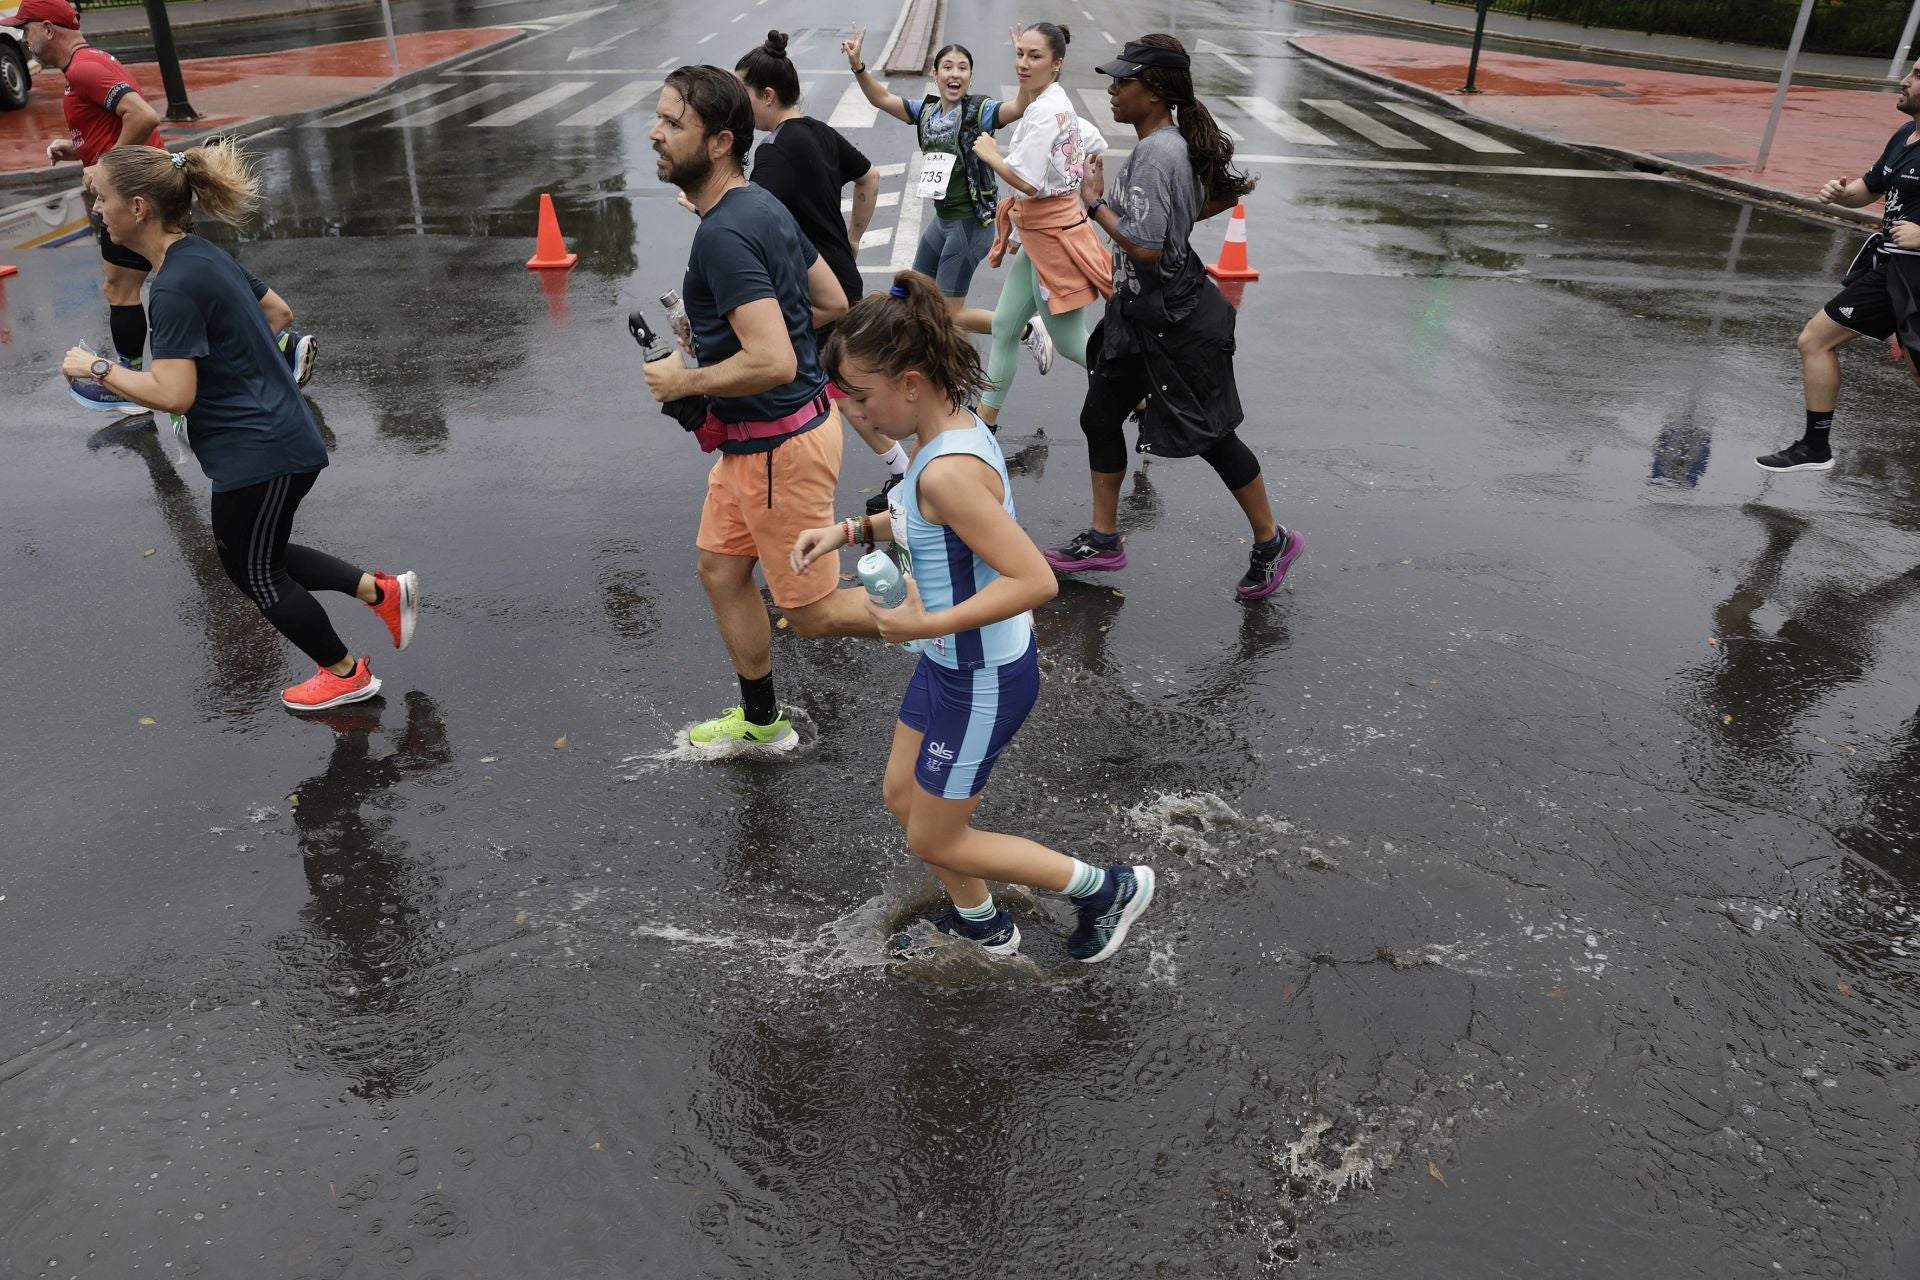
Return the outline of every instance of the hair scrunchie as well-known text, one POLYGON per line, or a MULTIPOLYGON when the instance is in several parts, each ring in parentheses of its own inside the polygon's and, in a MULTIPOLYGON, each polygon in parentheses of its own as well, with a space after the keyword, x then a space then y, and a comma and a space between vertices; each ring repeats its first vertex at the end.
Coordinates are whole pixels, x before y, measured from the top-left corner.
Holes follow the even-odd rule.
POLYGON ((175 152, 170 155, 170 161, 173 167, 177 170, 185 169, 186 159, 184 152, 175 152))
POLYGON ((888 289, 891 297, 903 299, 907 297, 907 289, 899 284, 895 284, 888 289))

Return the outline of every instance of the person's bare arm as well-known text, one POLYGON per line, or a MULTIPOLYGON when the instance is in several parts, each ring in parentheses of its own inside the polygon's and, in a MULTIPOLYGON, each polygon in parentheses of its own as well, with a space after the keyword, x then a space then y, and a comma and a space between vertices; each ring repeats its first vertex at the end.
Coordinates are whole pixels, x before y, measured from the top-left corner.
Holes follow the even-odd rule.
POLYGON ((867 29, 854 24, 850 28, 852 35, 850 39, 840 43, 840 50, 846 57, 864 96, 870 104, 883 112, 904 123, 912 122, 904 99, 890 91, 876 79, 865 65, 862 52, 867 29))
POLYGON ((265 295, 260 298, 259 304, 271 332, 277 335, 291 327, 295 316, 290 307, 276 291, 269 289, 265 295))
POLYGON ((974 142, 973 151, 1000 179, 1023 195, 1031 197, 1037 193, 1038 187, 1024 179, 1008 164, 991 135, 982 133, 974 142))
POLYGON ((1849 208, 1860 208, 1873 203, 1881 198, 1879 194, 1872 192, 1861 178, 1833 178, 1823 185, 1817 196, 1822 202, 1835 204, 1849 208))
POLYGON ((848 222, 848 233, 851 246, 856 257, 860 251, 863 237, 877 204, 880 182, 878 172, 870 167, 867 172, 855 180, 851 210, 848 222))
POLYGON ((779 301, 771 296, 743 304, 725 315, 742 348, 738 353, 713 365, 695 368, 669 358, 644 364, 643 375, 655 399, 663 403, 694 395, 731 398, 755 395, 787 384, 797 376, 797 359, 779 301))
POLYGON ((808 282, 811 296, 813 328, 817 330, 842 318, 850 308, 844 289, 823 256, 817 256, 808 273, 808 282))
POLYGON ((159 114, 139 93, 126 93, 117 104, 114 111, 121 121, 121 134, 115 145, 120 146, 143 145, 162 121, 159 114))
MULTIPOLYGON (((197 365, 192 359, 155 359, 149 372, 135 371, 115 363, 102 382, 110 390, 145 407, 163 412, 186 414, 197 397, 197 365)), ((98 355, 84 347, 75 346, 63 359, 61 372, 72 381, 91 379, 91 365, 98 355)))

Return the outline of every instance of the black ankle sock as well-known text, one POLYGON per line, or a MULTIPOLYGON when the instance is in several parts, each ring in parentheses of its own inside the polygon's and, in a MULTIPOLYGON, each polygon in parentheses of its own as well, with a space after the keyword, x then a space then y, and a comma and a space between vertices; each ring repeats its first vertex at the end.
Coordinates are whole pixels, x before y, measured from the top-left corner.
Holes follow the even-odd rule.
POLYGON ((376 598, 371 604, 377 606, 385 602, 385 592, 376 578, 376 598))
POLYGON ((1120 539, 1117 533, 1106 533, 1093 529, 1089 529, 1088 533, 1091 541, 1096 545, 1104 549, 1111 549, 1117 546, 1120 539))
POLYGON ((756 678, 738 677, 742 695, 742 707, 745 717, 750 723, 763 726, 771 724, 778 716, 772 675, 770 671, 766 676, 756 678))
POLYGON ((1282 526, 1277 526, 1276 535, 1270 540, 1255 543, 1256 550, 1277 552, 1284 547, 1287 537, 1287 530, 1282 526))
POLYGON ((1806 430, 1804 439, 1807 443, 1817 445, 1824 448, 1828 446, 1829 434, 1834 415, 1833 411, 1819 412, 1808 410, 1806 414, 1806 430))

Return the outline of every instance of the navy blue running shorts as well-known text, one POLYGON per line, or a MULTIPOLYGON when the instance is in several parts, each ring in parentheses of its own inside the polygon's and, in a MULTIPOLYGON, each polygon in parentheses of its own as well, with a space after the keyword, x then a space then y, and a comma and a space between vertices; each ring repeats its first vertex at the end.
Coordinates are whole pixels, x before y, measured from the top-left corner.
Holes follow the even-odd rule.
POLYGON ((965 799, 981 793, 996 762, 1036 703, 1039 689, 1037 646, 1031 642, 1024 656, 1010 663, 973 670, 955 670, 922 656, 905 693, 898 716, 902 724, 925 735, 915 767, 915 779, 929 794, 946 799, 965 799))

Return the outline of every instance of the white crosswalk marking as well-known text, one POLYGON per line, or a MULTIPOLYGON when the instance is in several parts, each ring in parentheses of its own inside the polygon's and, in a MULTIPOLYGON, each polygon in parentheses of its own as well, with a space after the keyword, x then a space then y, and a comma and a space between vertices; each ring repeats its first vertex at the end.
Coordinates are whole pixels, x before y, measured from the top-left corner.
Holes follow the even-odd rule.
POLYGON ((408 114, 388 124, 387 128, 413 128, 432 124, 468 108, 493 99, 512 91, 510 85, 496 82, 485 85, 458 96, 408 114))
MULTIPOLYGON (((902 192, 881 192, 877 194, 876 208, 886 208, 898 206, 902 199, 902 192)), ((850 214, 852 210, 852 202, 850 198, 843 198, 840 205, 842 215, 850 214)))
POLYGON ((1275 132, 1287 141, 1305 145, 1332 147, 1338 145, 1334 141, 1266 99, 1247 96, 1230 95, 1228 99, 1259 123, 1275 132))
POLYGON ((556 84, 519 102, 507 109, 473 122, 473 128, 502 128, 520 124, 593 86, 592 81, 570 81, 556 84))
POLYGON ((925 201, 917 195, 924 155, 916 150, 908 162, 905 174, 904 195, 900 203, 900 216, 893 240, 890 266, 893 271, 905 270, 912 267, 920 236, 925 201))
POLYGON ((867 230, 862 236, 861 249, 865 249, 890 244, 895 230, 891 227, 867 230))
POLYGON ((1323 99, 1305 99, 1303 103, 1344 125, 1383 148, 1398 150, 1428 150, 1426 145, 1376 120, 1347 103, 1323 99))
POLYGON ((1377 104, 1440 136, 1476 152, 1489 153, 1519 154, 1518 149, 1483 135, 1436 114, 1408 104, 1390 101, 1382 101, 1377 104))
POLYGON ((632 82, 592 103, 560 122, 561 127, 594 127, 604 124, 623 113, 649 100, 661 87, 661 81, 640 80, 632 82))
POLYGON ((354 123, 395 110, 404 105, 449 90, 452 85, 442 83, 422 85, 351 107, 322 118, 319 123, 324 127, 332 128, 354 123))
POLYGON ((839 100, 827 122, 834 129, 871 128, 877 121, 879 113, 877 108, 867 101, 858 81, 853 80, 839 100))

